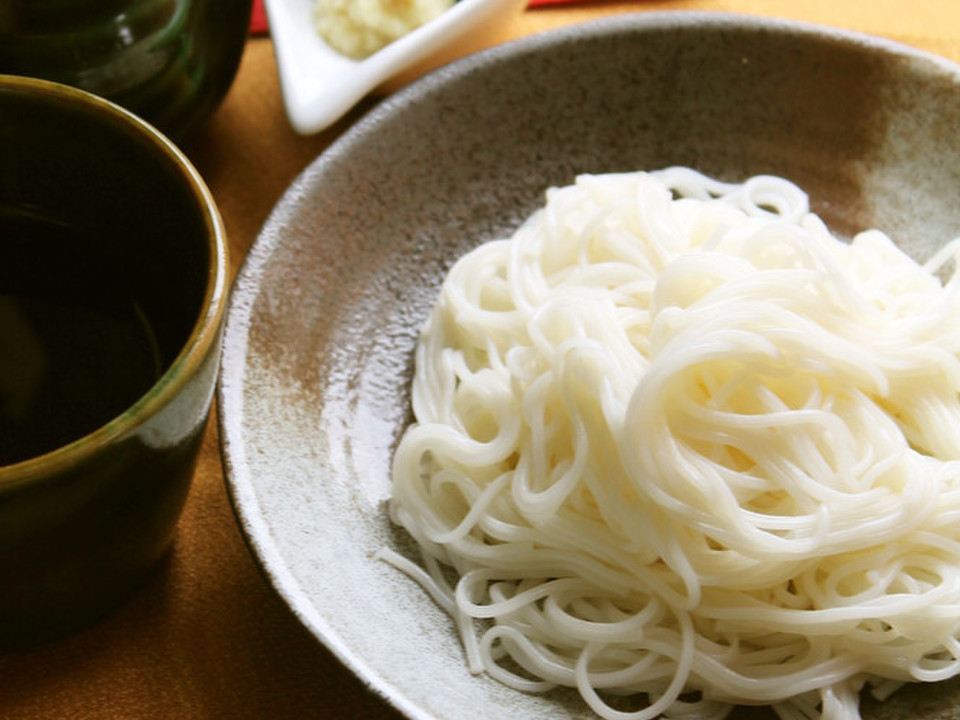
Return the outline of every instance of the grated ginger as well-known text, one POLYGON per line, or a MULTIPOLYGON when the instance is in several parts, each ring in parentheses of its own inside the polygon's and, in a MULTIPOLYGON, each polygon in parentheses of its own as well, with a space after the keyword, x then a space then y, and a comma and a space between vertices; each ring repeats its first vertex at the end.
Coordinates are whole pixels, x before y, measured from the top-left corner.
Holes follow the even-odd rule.
POLYGON ((363 59, 409 32, 438 16, 453 5, 454 0, 316 0, 313 16, 316 31, 332 48, 354 59, 363 59))

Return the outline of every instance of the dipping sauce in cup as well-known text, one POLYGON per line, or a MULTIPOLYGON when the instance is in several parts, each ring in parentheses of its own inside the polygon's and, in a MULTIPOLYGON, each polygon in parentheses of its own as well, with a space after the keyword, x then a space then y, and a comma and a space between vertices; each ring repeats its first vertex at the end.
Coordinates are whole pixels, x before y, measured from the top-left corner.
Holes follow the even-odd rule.
POLYGON ((152 126, 117 105, 77 89, 40 80, 0 75, 0 649, 31 645, 87 625, 119 606, 149 574, 169 547, 188 491, 215 386, 229 273, 224 227, 210 193, 185 156, 152 126))

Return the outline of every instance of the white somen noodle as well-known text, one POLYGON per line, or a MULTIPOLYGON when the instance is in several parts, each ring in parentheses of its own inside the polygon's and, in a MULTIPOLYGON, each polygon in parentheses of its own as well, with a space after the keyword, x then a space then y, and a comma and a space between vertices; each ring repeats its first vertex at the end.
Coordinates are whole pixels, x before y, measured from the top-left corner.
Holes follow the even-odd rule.
POLYGON ((469 666, 521 691, 544 692, 555 686, 575 687, 595 713, 610 720, 722 718, 735 704, 770 704, 782 718, 859 718, 859 690, 866 685, 883 695, 905 682, 942 680, 960 673, 960 279, 952 272, 957 240, 924 266, 907 256, 884 234, 873 229, 842 242, 809 210, 806 194, 785 179, 765 175, 728 185, 681 167, 654 172, 580 176, 572 186, 548 190, 546 203, 511 238, 486 243, 459 260, 450 272, 417 346, 412 398, 415 417, 394 454, 391 515, 420 545, 425 571, 419 574, 460 629, 469 666))

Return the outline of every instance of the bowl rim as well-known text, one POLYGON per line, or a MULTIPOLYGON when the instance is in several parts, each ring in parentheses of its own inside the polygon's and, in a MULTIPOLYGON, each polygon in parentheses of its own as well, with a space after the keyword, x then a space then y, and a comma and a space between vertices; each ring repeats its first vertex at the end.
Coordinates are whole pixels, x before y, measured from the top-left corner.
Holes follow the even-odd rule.
POLYGON ((0 74, 0 93, 51 99, 82 109, 102 123, 112 123, 146 145, 149 151, 172 169, 192 196, 203 216, 209 261, 200 311, 178 353, 158 380, 123 412, 89 433, 46 453, 0 467, 0 491, 53 475, 85 461, 105 447, 136 434, 139 429, 162 410, 189 382, 210 351, 218 348, 229 295, 229 254, 224 223, 211 191, 189 159, 170 139, 141 117, 113 102, 84 90, 56 82, 30 77, 0 74))

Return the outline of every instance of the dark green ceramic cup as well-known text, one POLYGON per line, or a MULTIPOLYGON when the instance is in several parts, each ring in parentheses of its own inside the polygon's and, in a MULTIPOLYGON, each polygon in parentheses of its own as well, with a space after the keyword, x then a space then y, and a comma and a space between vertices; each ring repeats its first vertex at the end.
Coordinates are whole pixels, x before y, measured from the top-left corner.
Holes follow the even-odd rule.
POLYGON ((107 98, 142 116, 176 142, 206 120, 224 97, 236 73, 249 26, 251 0, 0 0, 0 73, 38 77, 78 87, 107 98))
POLYGON ((71 87, 33 79, 0 75, 0 650, 33 645, 92 623, 120 605, 148 575, 169 548, 189 489, 214 390, 229 272, 223 224, 209 191, 184 155, 163 135, 135 115, 103 99, 71 87))

